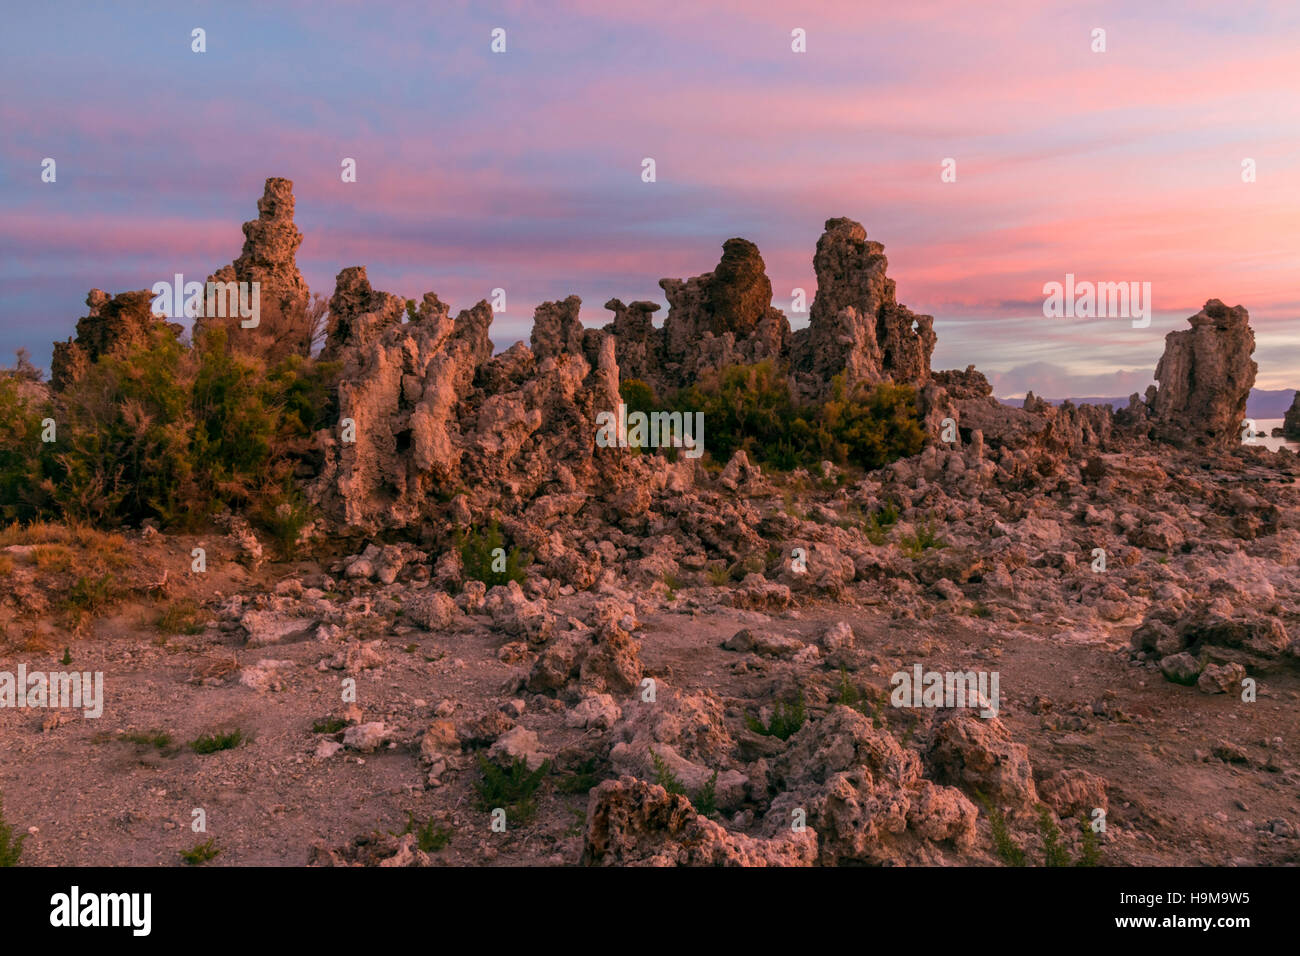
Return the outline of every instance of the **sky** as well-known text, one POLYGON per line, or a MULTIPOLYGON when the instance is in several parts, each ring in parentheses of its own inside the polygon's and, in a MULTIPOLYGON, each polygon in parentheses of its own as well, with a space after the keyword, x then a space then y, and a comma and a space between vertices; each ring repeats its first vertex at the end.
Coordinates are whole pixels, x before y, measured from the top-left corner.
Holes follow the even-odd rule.
POLYGON ((827 218, 849 216, 885 246, 900 303, 936 318, 935 369, 978 366, 1002 396, 1123 396, 1147 386, 1168 334, 1213 297, 1250 310, 1261 388, 1300 387, 1300 4, 1289 2, 948 3, 772 2, 757 0, 416 3, 76 3, 53 1, 8 8, 0 41, 0 361, 24 346, 44 366, 53 341, 73 335, 88 289, 143 289, 178 272, 198 281, 237 256, 266 177, 293 179, 303 242, 297 262, 313 291, 329 295, 341 268, 364 264, 374 287, 415 298, 432 289, 456 311, 504 288, 507 307, 492 326, 498 349, 527 337, 537 303, 579 294, 584 323, 604 325, 607 298, 664 300, 657 280, 711 272, 728 237, 743 236, 761 248, 776 298, 797 329, 808 317, 791 311, 793 289, 816 290, 811 256, 827 218), (1043 286, 1070 274, 1085 282, 1151 282, 1154 317, 1146 329, 1124 319, 1045 318, 1043 286), (356 159, 357 182, 342 182, 343 158, 356 159), (192 29, 206 31, 206 53, 192 52, 192 29), (42 182, 43 159, 56 160, 56 182, 42 182), (655 182, 642 181, 643 159, 655 159, 655 182), (491 51, 495 28, 505 30, 505 53, 491 51), (804 30, 806 53, 792 50, 794 29, 804 30))

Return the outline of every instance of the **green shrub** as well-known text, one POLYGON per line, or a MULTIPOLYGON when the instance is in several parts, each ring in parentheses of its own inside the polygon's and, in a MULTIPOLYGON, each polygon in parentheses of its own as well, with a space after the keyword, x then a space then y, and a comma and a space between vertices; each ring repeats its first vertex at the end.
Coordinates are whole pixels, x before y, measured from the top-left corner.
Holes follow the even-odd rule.
POLYGON ((1045 867, 1061 867, 1070 866, 1069 854, 1061 842, 1061 832, 1052 817, 1050 810, 1044 805, 1039 804, 1038 809, 1038 827, 1043 843, 1044 863, 1045 867))
POLYGON ((487 528, 479 530, 472 527, 465 532, 458 533, 454 542, 461 556, 464 576, 468 580, 479 580, 489 587, 515 581, 521 584, 525 581, 525 570, 533 561, 532 555, 513 546, 507 549, 498 523, 494 521, 487 528))
POLYGON ((650 385, 640 379, 627 379, 620 384, 619 391, 621 399, 627 407, 628 414, 635 412, 641 412, 647 414, 661 409, 654 391, 650 385))
POLYGON ((705 418, 708 451, 715 460, 726 461, 739 449, 745 450, 753 460, 769 462, 785 468, 793 467, 799 459, 791 442, 791 429, 796 410, 788 379, 782 371, 769 360, 751 366, 733 365, 708 373, 698 382, 678 393, 672 405, 685 413, 702 412, 705 418))
MULTIPOLYGON (((338 363, 322 363, 291 353, 269 368, 264 360, 228 348, 225 328, 209 328, 190 349, 164 323, 157 324, 137 343, 123 345, 101 356, 53 396, 50 414, 57 422, 57 440, 37 452, 39 512, 102 524, 158 519, 165 525, 193 528, 225 508, 245 511, 280 542, 292 541, 309 518, 294 485, 294 471, 305 461, 310 471, 319 466, 311 438, 331 414, 330 386, 337 374, 338 363)), ((0 415, 30 429, 41 413, 17 404, 10 388, 0 382, 0 415)), ((33 462, 13 457, 14 437, 0 439, 0 488, 33 462)), ((32 512, 32 504, 22 497, 0 496, 32 512)), ((11 505, 1 513, 10 517, 25 516, 11 505)))
POLYGON ((432 818, 422 825, 418 824, 413 814, 408 812, 408 821, 403 834, 415 833, 417 838, 417 846, 422 852, 429 853, 437 852, 443 849, 451 842, 452 830, 448 827, 440 826, 432 818))
POLYGON ((915 402, 915 391, 911 387, 884 383, 873 387, 861 384, 850 392, 841 374, 833 379, 831 398, 816 410, 811 443, 820 458, 840 464, 850 464, 872 470, 898 458, 917 454, 923 446, 925 437, 915 402))
POLYGON ((714 770, 708 780, 704 783, 692 798, 692 803, 699 814, 708 817, 717 812, 716 799, 716 785, 718 777, 718 771, 714 770))
POLYGON ((879 509, 867 517, 864 530, 869 541, 875 545, 882 545, 887 538, 888 532, 897 522, 899 515, 898 510, 892 502, 885 502, 879 509))
POLYGON ((206 735, 202 735, 190 744, 190 748, 197 754, 209 754, 235 748, 242 742, 248 738, 238 729, 231 732, 206 735))
POLYGON ((42 475, 42 455, 54 446, 42 442, 42 420, 50 414, 50 407, 40 405, 33 396, 27 394, 19 377, 7 371, 0 371, 0 517, 7 522, 32 519, 43 512, 42 475))
POLYGON ((12 867, 17 865, 21 856, 23 844, 28 834, 23 833, 18 835, 16 840, 13 836, 13 828, 5 819, 3 808, 3 798, 0 794, 0 867, 12 867))
POLYGON ((746 724, 752 731, 767 736, 773 736, 786 741, 804 724, 806 718, 805 705, 802 692, 796 694, 795 700, 789 705, 778 701, 773 710, 772 716, 766 726, 757 716, 746 715, 746 724))
POLYGON ((567 794, 588 794, 593 787, 599 784, 601 777, 598 759, 593 757, 584 761, 569 773, 558 778, 555 784, 556 791, 567 794))
POLYGON ((478 760, 480 778, 475 784, 478 808, 489 812, 498 808, 504 808, 510 817, 526 823, 536 814, 536 793, 550 769, 550 761, 544 761, 535 771, 529 771, 525 760, 516 758, 508 768, 503 768, 480 756, 478 760))
POLYGON ((170 330, 160 324, 140 343, 103 355, 64 391, 56 395, 57 440, 46 460, 46 486, 61 515, 97 523, 158 517, 170 522, 184 515, 194 495, 194 465, 189 453, 192 425, 188 411, 193 369, 192 357, 170 330))
POLYGON ((903 536, 900 540, 900 545, 905 554, 915 559, 927 550, 944 548, 948 545, 938 537, 936 523, 932 517, 916 525, 912 534, 903 536))
POLYGON ((173 739, 169 733, 161 731, 153 731, 149 732, 129 732, 123 735, 122 739, 139 747, 146 748, 151 748, 165 754, 172 749, 173 739))
POLYGON ((833 378, 830 398, 818 404, 802 405, 795 400, 786 371, 769 360, 752 365, 733 365, 706 374, 695 384, 679 392, 671 402, 676 411, 704 413, 710 454, 717 461, 727 461, 736 450, 745 450, 751 459, 783 469, 815 466, 823 460, 872 470, 897 458, 918 453, 925 442, 913 388, 891 384, 847 386, 842 374, 833 378))
POLYGON ((198 844, 190 850, 179 852, 183 860, 187 865, 199 865, 215 858, 221 851, 216 847, 214 837, 205 842, 198 844))
POLYGON ((982 793, 977 792, 977 797, 984 807, 990 822, 995 852, 1007 865, 1019 867, 1025 865, 1025 853, 1011 837, 1004 814, 982 793))
POLYGON ((705 816, 711 816, 717 811, 716 800, 716 785, 719 771, 714 770, 708 780, 693 794, 688 793, 683 783, 653 748, 648 748, 655 774, 655 783, 665 789, 667 793, 686 797, 698 813, 705 816))
POLYGON ((669 794, 686 796, 685 786, 653 748, 648 748, 655 774, 655 783, 665 789, 669 794))
POLYGON ((1101 864, 1101 854, 1100 841, 1086 816, 1081 816, 1079 821, 1081 836, 1081 848, 1080 857, 1074 864, 1079 867, 1093 867, 1101 864))

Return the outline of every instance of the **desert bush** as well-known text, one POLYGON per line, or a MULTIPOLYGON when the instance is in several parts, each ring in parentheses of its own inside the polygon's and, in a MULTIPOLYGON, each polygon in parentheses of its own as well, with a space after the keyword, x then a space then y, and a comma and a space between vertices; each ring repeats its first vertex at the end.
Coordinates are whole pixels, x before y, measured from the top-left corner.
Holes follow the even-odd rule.
POLYGON ((716 785, 719 771, 714 770, 709 778, 693 793, 688 793, 684 784, 663 759, 653 748, 648 748, 655 774, 655 783, 664 788, 667 793, 686 797, 698 813, 705 816, 712 816, 716 811, 716 785))
POLYGON ((431 853, 444 849, 450 842, 452 835, 452 828, 438 825, 434 819, 430 819, 423 824, 419 824, 413 815, 408 810, 408 821, 402 835, 412 833, 416 834, 416 842, 418 847, 422 852, 431 853))
MULTIPOLYGON (((223 509, 244 511, 282 544, 291 543, 310 518, 293 479, 305 459, 305 471, 314 471, 312 437, 330 415, 330 386, 338 370, 337 363, 316 362, 293 350, 270 367, 262 358, 226 347, 227 329, 219 325, 206 329, 190 349, 166 325, 158 324, 141 342, 125 344, 102 356, 53 397, 51 414, 58 424, 57 441, 38 454, 39 482, 32 482, 49 502, 44 509, 7 510, 2 515, 11 519, 43 514, 101 524, 154 518, 169 526, 194 527, 223 509)), ((17 421, 28 435, 39 426, 39 413, 17 403, 11 391, 0 382, 0 416, 17 421)), ((0 445, 0 486, 33 468, 31 455, 6 455, 12 436, 0 445)), ((23 449, 33 444, 24 436, 23 449)))
POLYGON ((42 453, 50 447, 41 441, 42 421, 49 413, 48 403, 40 401, 29 387, 24 387, 24 379, 15 372, 0 372, 0 517, 6 521, 29 520, 42 512, 42 453))
POLYGON ((28 834, 21 833, 14 839, 13 834, 14 828, 5 819, 3 807, 3 799, 0 795, 0 867, 12 867, 17 865, 21 856, 23 844, 28 834))
POLYGON ((524 759, 515 759, 508 768, 503 768, 481 757, 479 759, 480 778, 475 784, 478 808, 489 812, 498 808, 506 809, 510 817, 521 822, 527 822, 535 816, 537 808, 536 799, 537 791, 550 769, 550 761, 545 761, 535 770, 530 772, 524 759))
POLYGON ((924 521, 917 523, 912 534, 903 536, 899 543, 905 554, 913 558, 918 558, 926 551, 932 549, 941 549, 947 546, 945 542, 939 538, 935 519, 931 516, 924 521))
POLYGON ((525 579, 525 570, 533 561, 532 555, 514 546, 507 547, 498 523, 494 521, 485 528, 479 529, 472 527, 456 535, 454 543, 461 556, 464 576, 468 580, 479 580, 489 587, 508 584, 512 580, 522 584, 525 579))
POLYGON ((220 732, 213 734, 202 735, 190 743, 190 748, 197 754, 205 755, 235 748, 248 738, 240 729, 229 732, 220 732))
POLYGON ((679 392, 672 404, 682 412, 704 412, 709 453, 715 460, 726 461, 738 450, 744 450, 755 460, 767 461, 785 467, 792 467, 797 458, 790 433, 796 409, 788 378, 773 362, 766 361, 751 365, 730 366, 705 374, 699 382, 679 392))
POLYGON ((891 384, 847 386, 842 375, 833 378, 830 397, 821 403, 801 404, 796 401, 786 372, 769 360, 752 365, 734 365, 706 374, 694 385, 680 391, 673 399, 673 408, 685 412, 704 412, 708 449, 714 460, 728 460, 736 450, 743 450, 754 460, 783 469, 816 465, 825 460, 872 470, 898 458, 919 453, 924 441, 913 388, 891 384))
POLYGON ((746 723, 750 730, 766 736, 773 736, 786 741, 803 726, 806 718, 805 704, 802 692, 798 692, 793 703, 788 704, 778 701, 775 706, 769 722, 765 725, 760 718, 752 715, 746 715, 746 723))
POLYGON ((181 858, 188 865, 200 865, 213 859, 222 851, 216 847, 214 837, 206 841, 198 844, 188 851, 184 850, 180 851, 181 858))

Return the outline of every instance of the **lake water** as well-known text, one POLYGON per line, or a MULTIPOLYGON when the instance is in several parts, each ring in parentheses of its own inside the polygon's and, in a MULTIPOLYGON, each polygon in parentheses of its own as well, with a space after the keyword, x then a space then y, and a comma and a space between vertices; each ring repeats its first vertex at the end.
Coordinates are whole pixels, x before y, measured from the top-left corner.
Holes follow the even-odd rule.
POLYGON ((1280 428, 1283 423, 1283 419, 1255 419, 1256 432, 1263 432, 1265 437, 1254 437, 1246 440, 1247 442, 1260 445, 1274 451, 1284 447, 1294 452, 1300 453, 1300 442, 1284 439, 1280 437, 1272 437, 1271 433, 1274 428, 1280 428))

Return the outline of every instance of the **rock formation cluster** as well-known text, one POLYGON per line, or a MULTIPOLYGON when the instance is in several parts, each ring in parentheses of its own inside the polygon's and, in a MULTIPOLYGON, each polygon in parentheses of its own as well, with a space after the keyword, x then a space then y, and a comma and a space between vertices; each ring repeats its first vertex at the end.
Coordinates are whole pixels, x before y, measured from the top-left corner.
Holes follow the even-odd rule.
MULTIPOLYGON (((753 243, 729 238, 712 273, 661 282, 670 310, 658 329, 655 302, 609 300, 612 323, 585 328, 576 295, 537 306, 531 337, 498 353, 489 337, 493 310, 484 300, 456 314, 431 291, 417 304, 371 287, 364 266, 338 273, 322 359, 338 365, 333 421, 317 435, 320 467, 306 488, 324 530, 350 545, 334 563, 256 594, 242 587, 215 603, 216 625, 256 648, 311 648, 312 672, 358 674, 391 665, 431 634, 454 638, 454 653, 414 662, 456 683, 458 700, 407 696, 379 719, 348 712, 345 729, 318 744, 313 760, 405 746, 430 789, 456 785, 482 759, 504 767, 555 765, 589 797, 570 861, 599 865, 898 865, 991 862, 989 826, 977 805, 986 798, 1028 842, 1042 812, 1078 846, 1077 820, 1107 806, 1109 782, 1084 770, 1038 765, 1002 718, 1031 713, 1046 732, 1081 735, 1106 722, 1134 722, 1109 696, 1056 702, 1015 688, 1000 719, 950 705, 900 715, 857 692, 920 657, 932 631, 960 632, 952 653, 996 669, 1005 637, 1027 632, 1061 644, 1104 645, 1122 667, 1191 695, 1239 694, 1242 683, 1300 665, 1300 460, 1237 441, 1255 369, 1247 311, 1212 300, 1168 339, 1154 388, 1122 410, 1026 398, 1021 409, 999 403, 977 369, 932 371, 933 321, 898 304, 881 245, 850 219, 829 219, 813 258, 819 284, 807 328, 792 333, 753 243), (640 378, 663 396, 726 364, 769 360, 788 368, 802 399, 825 397, 832 379, 914 386, 930 440, 922 452, 861 475, 825 463, 817 473, 765 474, 742 450, 715 466, 595 445, 596 415, 618 405, 620 382, 640 378), (488 520, 534 560, 518 578, 489 588, 450 541, 488 520), (718 617, 737 622, 710 641, 708 679, 745 688, 744 698, 686 681, 692 668, 644 637, 653 614, 663 641, 675 614, 691 639, 718 617), (807 719, 777 735, 772 703, 797 693, 807 719), (473 671, 495 688, 485 708, 458 697, 473 671), (490 646, 488 666, 464 659, 490 646)), ((285 309, 303 301, 290 183, 271 179, 239 260, 216 275, 255 280, 285 309)), ((75 339, 55 348, 55 387, 75 379, 91 360, 149 331, 148 294, 93 291, 75 339)), ((427 865, 433 854, 409 831, 312 849, 314 864, 427 865)), ((238 668, 242 691, 266 695, 297 679, 294 661, 265 658, 238 668)), ((229 519, 230 550, 252 570, 264 557, 255 533, 238 517, 229 519)), ((45 601, 23 561, 8 579, 30 606, 45 601)), ((1108 841, 1129 826, 1117 812, 1108 841)))

